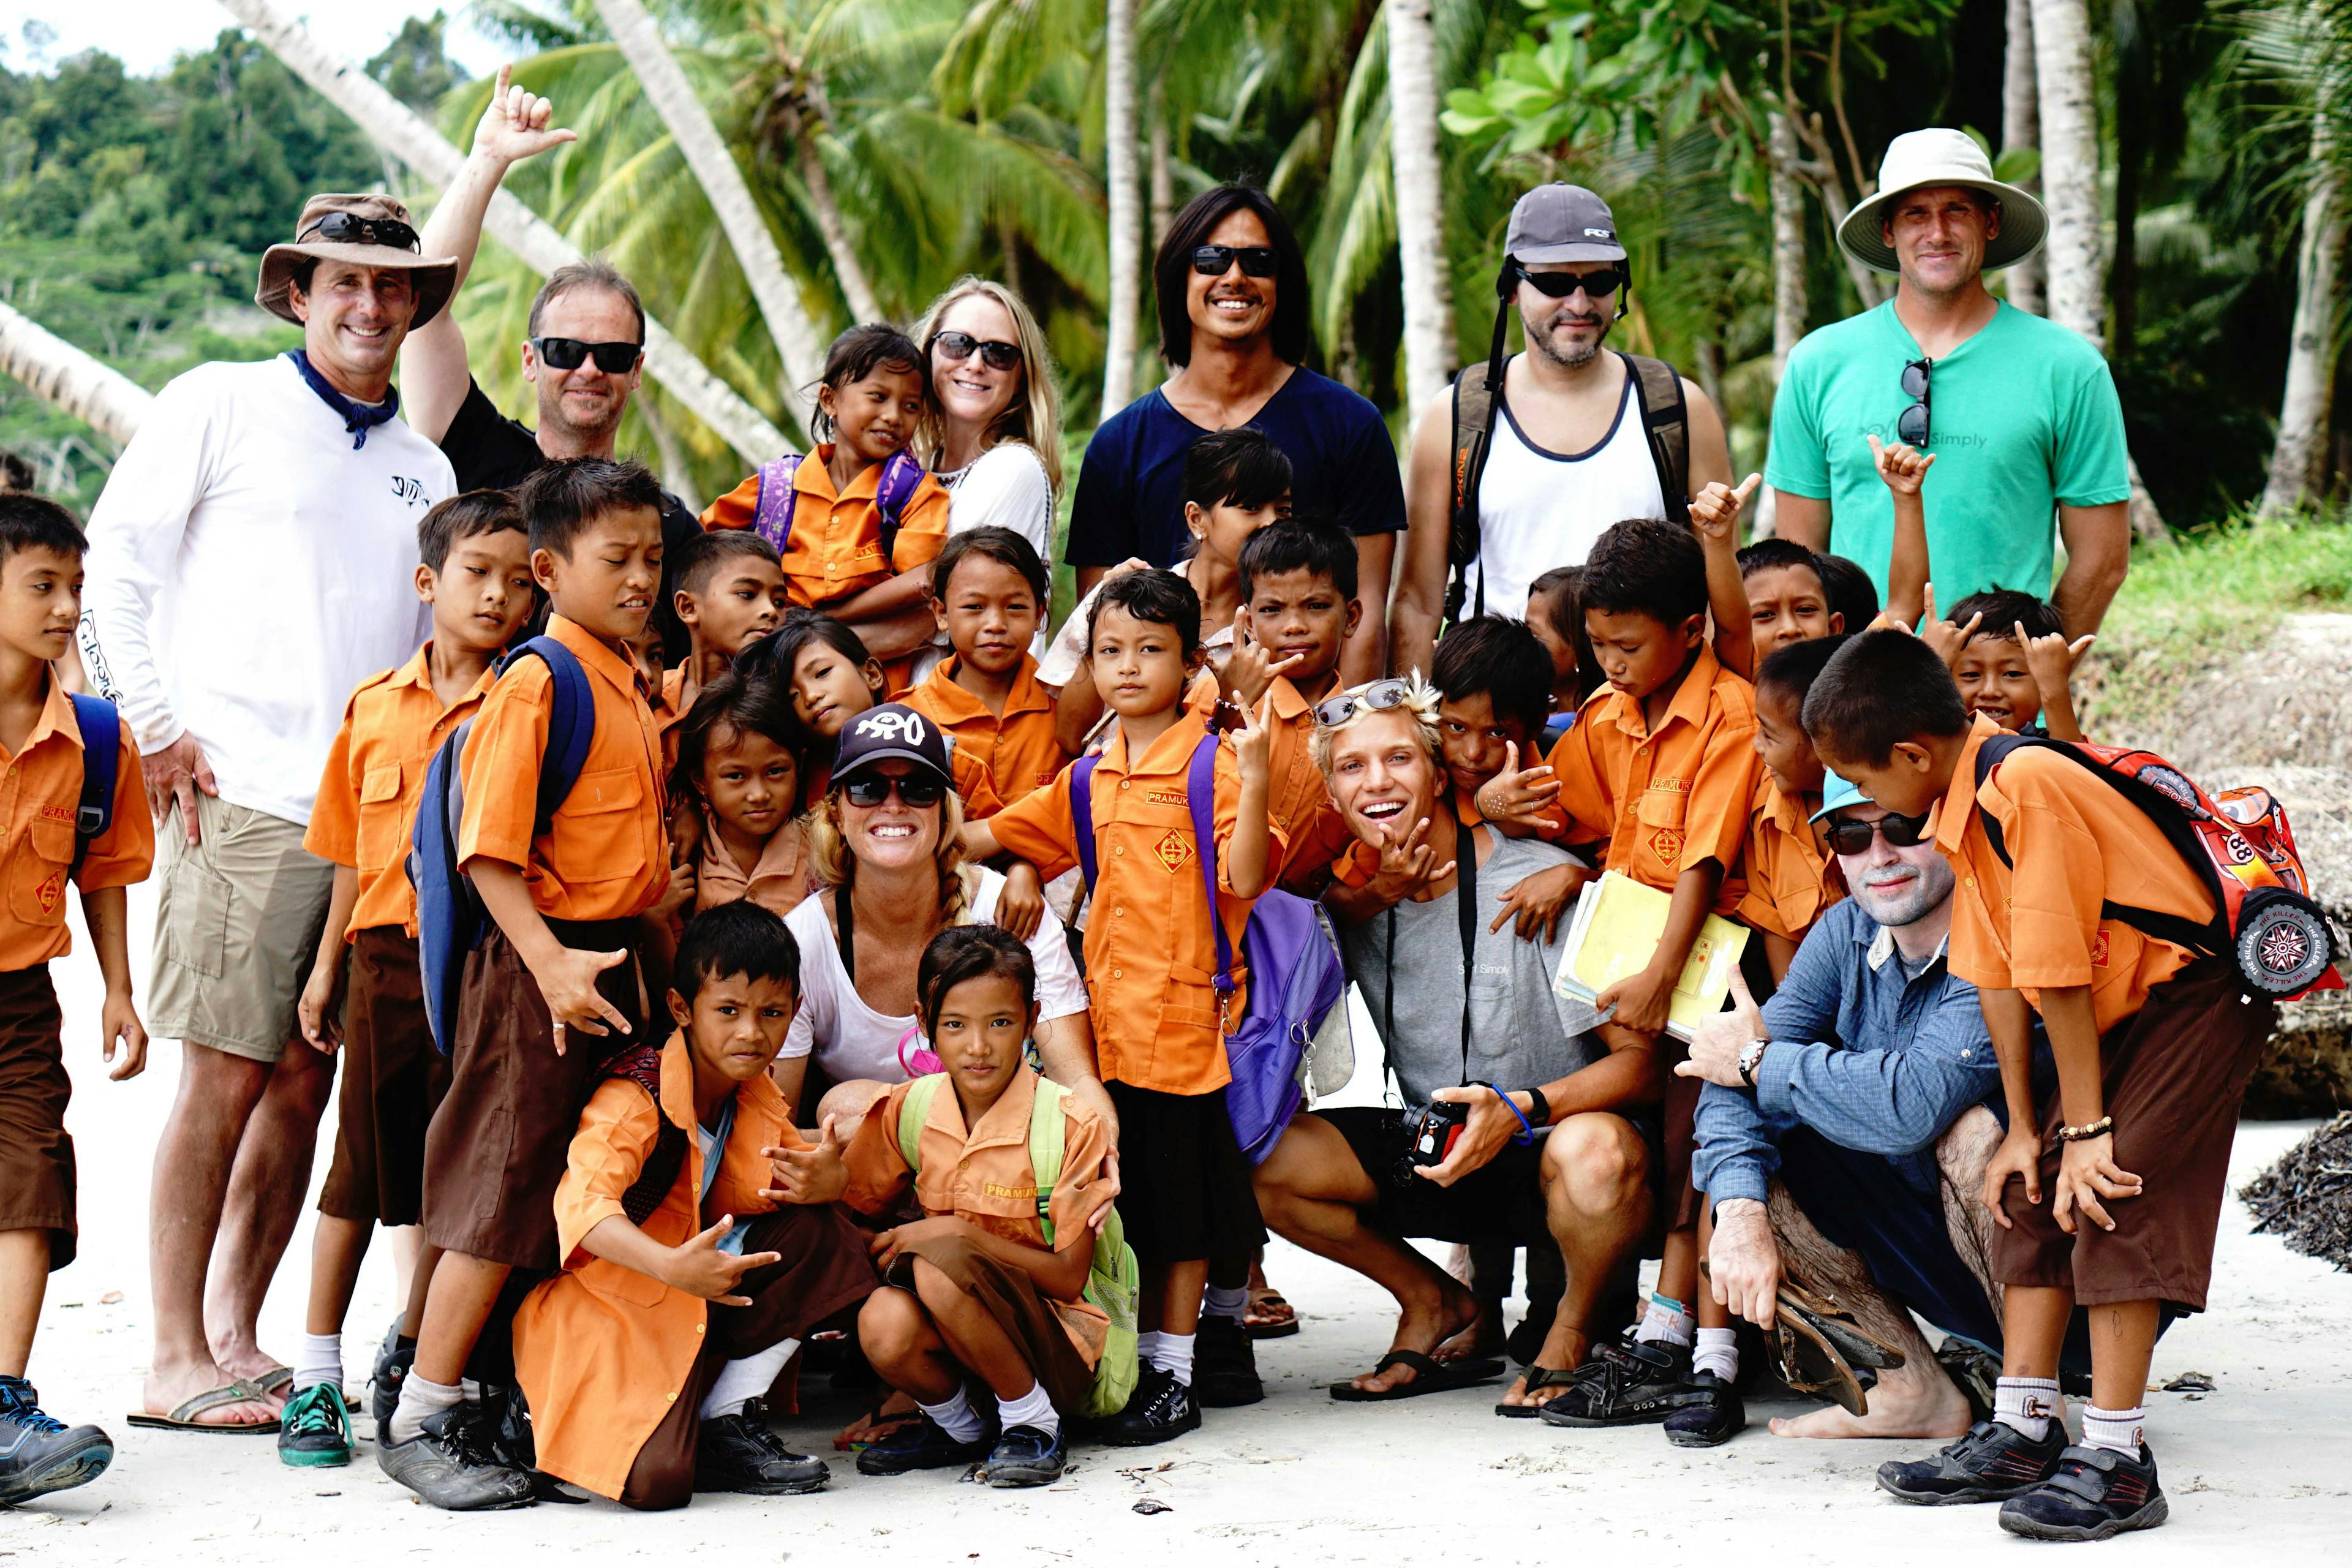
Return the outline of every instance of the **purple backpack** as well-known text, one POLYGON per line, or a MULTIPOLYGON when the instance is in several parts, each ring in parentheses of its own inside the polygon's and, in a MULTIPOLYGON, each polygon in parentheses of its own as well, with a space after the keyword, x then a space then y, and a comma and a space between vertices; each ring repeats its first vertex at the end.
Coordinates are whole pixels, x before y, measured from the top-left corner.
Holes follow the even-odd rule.
MULTIPOLYGON (((1224 1039, 1232 1081, 1224 1092, 1238 1145, 1255 1165, 1269 1154, 1301 1103, 1301 1071, 1307 1048, 1328 1015, 1344 996, 1348 980, 1334 941, 1315 901, 1271 889, 1255 900, 1243 936, 1243 955, 1251 982, 1244 1016, 1224 1039)), ((1187 801, 1212 917, 1217 963, 1213 984, 1222 1000, 1233 993, 1234 953, 1218 911, 1213 816, 1214 765, 1218 739, 1209 734, 1197 745, 1187 768, 1187 801)), ((1080 758, 1070 771, 1070 801, 1081 868, 1090 894, 1097 869, 1089 783, 1099 755, 1080 758)))
MULTIPOLYGON (((793 479, 804 455, 790 453, 761 465, 754 530, 782 553, 786 549, 793 515, 793 479)), ((887 460, 877 483, 877 508, 880 522, 880 542, 884 561, 895 570, 893 552, 902 516, 927 474, 921 464, 903 449, 887 460)))

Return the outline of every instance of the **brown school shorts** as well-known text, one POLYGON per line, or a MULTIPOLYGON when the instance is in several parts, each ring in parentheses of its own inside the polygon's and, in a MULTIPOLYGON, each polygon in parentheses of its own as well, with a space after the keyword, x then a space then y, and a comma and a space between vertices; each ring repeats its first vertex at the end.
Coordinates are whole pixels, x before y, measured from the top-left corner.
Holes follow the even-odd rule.
POLYGON ((2200 960, 2155 989, 2138 1013, 2111 1027, 2101 1038, 2104 1103, 2115 1124, 2114 1160, 2146 1184, 2140 1195, 2105 1205, 2116 1228, 2108 1232, 2078 1218, 2075 1235, 2063 1233, 2053 1215, 2054 1187, 2063 1145, 2054 1136, 2063 1116, 2055 1093, 2042 1118, 2042 1204, 2029 1204, 2021 1181, 2010 1184, 2004 1204, 2012 1226, 1994 1233, 1991 1270, 2002 1285, 2072 1289, 2080 1306, 2157 1300, 2204 1310, 2226 1174, 2242 1094, 2271 1032, 2275 1009, 2267 1000, 2251 999, 2229 959, 2200 960))
POLYGON ((629 1034, 592 1036, 570 1030, 564 1055, 555 1053, 551 1016, 538 986, 504 932, 493 924, 466 962, 454 1033, 450 1083, 425 1138, 422 1217, 427 1238, 435 1247, 519 1268, 552 1272, 559 1265, 553 1203, 582 1110, 609 1059, 644 1029, 645 1012, 634 955, 637 927, 633 920, 596 922, 548 922, 561 942, 576 950, 627 950, 633 956, 602 973, 598 991, 631 1023, 629 1034))
POLYGON ((935 1268, 985 1310, 1015 1346, 1060 1414, 1082 1415, 1092 1390, 1094 1373, 1061 1321, 1024 1270, 1000 1259, 965 1237, 944 1237, 910 1242, 898 1252, 884 1275, 884 1284, 916 1294, 915 1259, 935 1268))
POLYGON ((417 943, 396 925, 362 929, 352 937, 347 963, 341 1075, 338 1101, 338 1129, 331 1169, 318 1205, 319 1212, 337 1218, 394 1226, 415 1225, 422 1213, 422 1184, 427 1128, 450 1082, 449 1062, 433 1043, 423 997, 417 943))
POLYGON ((71 1088, 61 1052, 61 1015, 46 963, 21 970, 0 973, 0 1231, 37 1230, 48 1232, 51 1271, 63 1268, 74 1260, 78 1245, 74 1144, 63 1123, 71 1088))

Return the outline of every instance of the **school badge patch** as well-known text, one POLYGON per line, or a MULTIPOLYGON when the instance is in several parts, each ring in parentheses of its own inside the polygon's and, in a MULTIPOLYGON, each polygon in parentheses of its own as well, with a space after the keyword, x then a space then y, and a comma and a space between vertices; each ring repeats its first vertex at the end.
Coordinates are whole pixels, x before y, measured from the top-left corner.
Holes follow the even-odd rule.
POLYGON ((46 915, 54 911, 61 900, 65 879, 63 872, 54 872, 38 886, 37 892, 42 912, 46 915))
POLYGON ((1658 828, 1650 835, 1647 843, 1662 868, 1678 868, 1685 836, 1682 830, 1671 828, 1658 828))
POLYGON ((1155 845, 1155 853, 1168 870, 1172 873, 1182 869, 1192 858, 1193 851, 1188 836, 1171 829, 1155 845))

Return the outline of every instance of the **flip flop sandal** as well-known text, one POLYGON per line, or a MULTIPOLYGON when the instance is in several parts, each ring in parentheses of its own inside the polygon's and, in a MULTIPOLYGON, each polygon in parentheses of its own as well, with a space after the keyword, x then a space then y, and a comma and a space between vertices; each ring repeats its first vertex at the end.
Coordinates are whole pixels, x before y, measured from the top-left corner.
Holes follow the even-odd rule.
POLYGON ((1401 1364, 1417 1373, 1414 1381, 1379 1392, 1359 1389, 1351 1383, 1337 1383, 1328 1387, 1331 1399, 1343 1402, 1388 1402, 1479 1385, 1489 1382, 1505 1370, 1504 1363, 1495 1360, 1443 1363, 1424 1352, 1409 1350, 1392 1350, 1381 1358, 1373 1371, 1376 1375, 1401 1364))
POLYGON ((249 1380, 236 1379, 184 1400, 167 1415, 158 1415, 142 1411, 125 1415, 126 1425, 137 1427, 209 1434, 258 1435, 278 1433, 282 1424, 275 1415, 263 1422, 241 1424, 210 1424, 195 1419, 203 1414, 230 1405, 253 1402, 266 1403, 268 1396, 261 1387, 249 1380))
POLYGON ((1867 1414, 1867 1389, 1874 1384, 1876 1369, 1902 1366, 1903 1354, 1860 1330, 1848 1314, 1812 1293, 1784 1283, 1778 1296, 1775 1326, 1770 1338, 1783 1381, 1795 1392, 1823 1394, 1857 1418, 1867 1414), (1847 1356, 1847 1348, 1856 1351, 1861 1365, 1847 1356))
POLYGON ((1855 1369, 1896 1369, 1905 1365, 1905 1352, 1864 1330, 1850 1311, 1841 1306, 1832 1295, 1822 1295, 1784 1281, 1778 1295, 1780 1305, 1796 1310, 1812 1322, 1814 1328, 1837 1347, 1843 1358, 1855 1369))
POLYGON ((1244 1335, 1253 1341, 1282 1338, 1298 1334, 1301 1326, 1295 1308, 1278 1291, 1267 1290, 1253 1296, 1248 1302, 1242 1322, 1244 1335), (1255 1322, 1250 1321, 1252 1314, 1273 1313, 1266 1321, 1255 1322))
MULTIPOLYGON (((1549 1388, 1570 1386, 1579 1381, 1575 1369, 1548 1368, 1530 1363, 1526 1369, 1525 1394, 1533 1396, 1549 1388)), ((1508 1418, 1531 1418, 1538 1416, 1545 1400, 1534 1399, 1528 1403, 1515 1405, 1498 1402, 1494 1409, 1497 1415, 1508 1418)))

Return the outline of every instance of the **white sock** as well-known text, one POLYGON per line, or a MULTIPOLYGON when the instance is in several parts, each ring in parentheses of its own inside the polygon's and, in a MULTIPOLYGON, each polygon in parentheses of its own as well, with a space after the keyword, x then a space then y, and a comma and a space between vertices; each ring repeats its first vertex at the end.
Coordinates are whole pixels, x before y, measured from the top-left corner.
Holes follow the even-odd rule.
POLYGON ((1246 1310, 1248 1296, 1246 1287, 1218 1287, 1212 1285, 1203 1289, 1202 1315, 1224 1317, 1238 1321, 1243 1318, 1246 1310))
POLYGON ((470 1405, 478 1405, 482 1403, 484 1396, 482 1385, 474 1379, 461 1377, 458 1386, 461 1391, 464 1403, 470 1405))
POLYGON ((298 1354, 293 1368, 292 1392, 299 1393, 320 1383, 332 1384, 340 1389, 343 1382, 340 1331, 323 1336, 307 1333, 298 1334, 298 1354))
POLYGON ((964 1389, 960 1385, 949 1400, 938 1405, 919 1404, 919 1408, 953 1440, 960 1443, 974 1441, 984 1430, 984 1424, 977 1413, 972 1410, 964 1389))
POLYGON ((441 1411, 459 1405, 463 1401, 463 1390, 456 1384, 440 1384, 425 1379, 413 1369, 402 1384, 398 1404, 390 1424, 390 1441, 398 1445, 416 1438, 425 1419, 441 1411))
POLYGON ((1703 1327, 1696 1330, 1696 1348, 1693 1361, 1693 1373, 1712 1372, 1727 1383, 1737 1383, 1739 1364, 1735 1331, 1730 1329, 1711 1329, 1703 1327))
POLYGON ((1179 1384, 1189 1387, 1192 1374, 1195 1337, 1159 1331, 1139 1335, 1139 1357, 1145 1363, 1168 1373, 1179 1384))
POLYGON ((2087 1405, 2083 1413, 2082 1441, 2085 1447, 2109 1449, 2137 1459, 2143 1443, 2144 1406, 2118 1411, 2102 1409, 2095 1405, 2087 1405))
POLYGON ((997 1399, 1001 1425, 1000 1429, 1008 1431, 1015 1426, 1028 1426, 1045 1432, 1049 1437, 1058 1434, 1060 1423, 1058 1415, 1041 1384, 1034 1384, 1029 1393, 1014 1400, 997 1399))
POLYGON ((2011 1378, 2004 1376, 1997 1380, 1994 1419, 2010 1426, 2031 1439, 2041 1442, 2047 1436, 2049 1425, 2057 1409, 2060 1391, 2056 1379, 2011 1378))
POLYGON ((1636 1334, 1636 1342, 1645 1343, 1662 1342, 1683 1347, 1691 1346, 1697 1327, 1696 1317, 1678 1300, 1654 1293, 1651 1297, 1643 1320, 1636 1334))
POLYGON ((701 1420, 740 1414, 747 1402, 763 1396, 800 1343, 797 1339, 784 1339, 771 1348, 726 1363, 698 1412, 701 1420))

